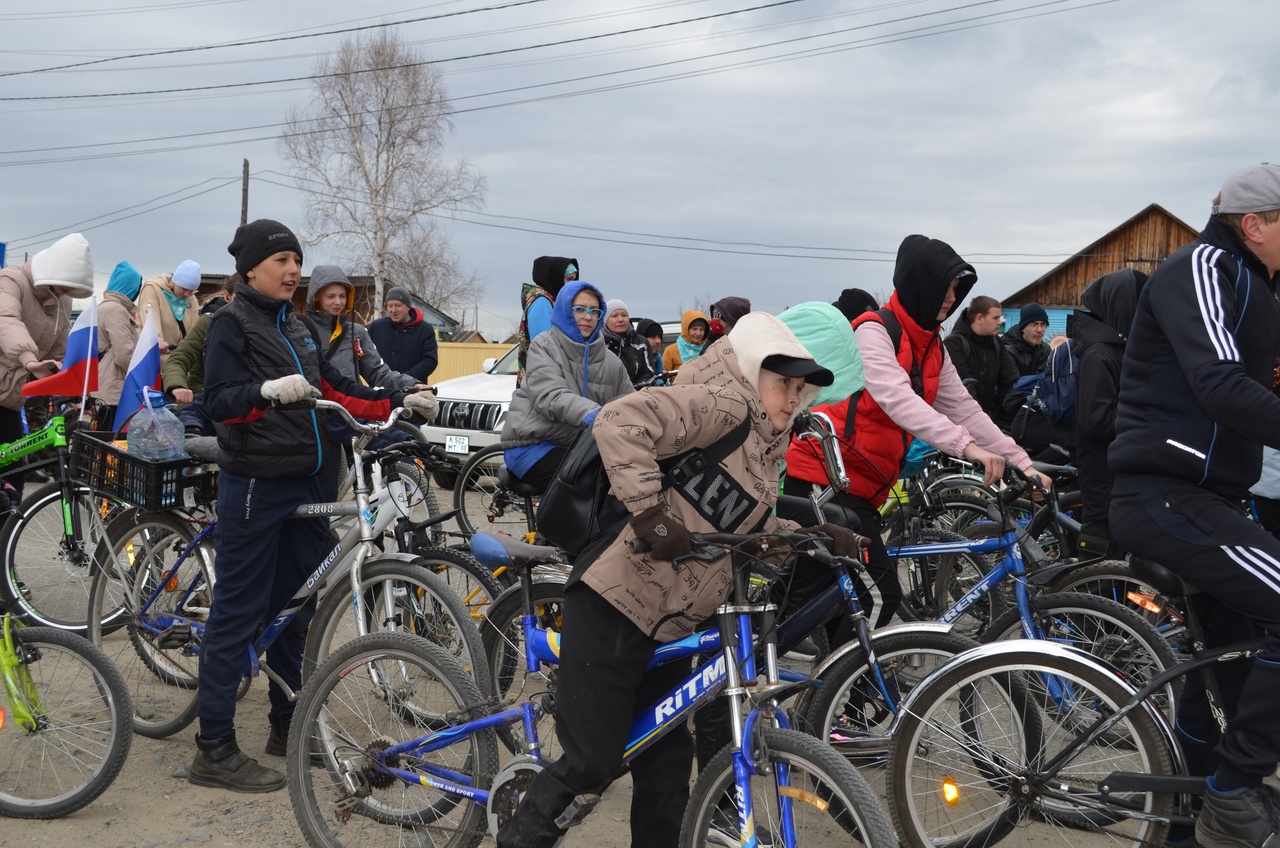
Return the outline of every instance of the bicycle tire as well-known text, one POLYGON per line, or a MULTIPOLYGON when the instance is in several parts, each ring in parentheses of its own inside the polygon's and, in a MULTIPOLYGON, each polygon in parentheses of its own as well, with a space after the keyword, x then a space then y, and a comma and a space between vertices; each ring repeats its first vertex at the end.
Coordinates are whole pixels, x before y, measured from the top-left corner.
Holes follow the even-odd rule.
MULTIPOLYGON (((479 690, 488 694, 491 680, 479 631, 459 598, 424 562, 401 554, 367 561, 363 566, 361 608, 366 616, 386 615, 381 608, 385 592, 390 591, 395 613, 389 620, 367 622, 368 631, 409 632, 441 646, 454 656, 476 680, 479 690)), ((302 673, 304 683, 327 655, 358 635, 348 581, 344 579, 343 584, 326 593, 308 630, 303 654, 302 673)))
POLYGON ((1185 614, 1177 608, 1180 600, 1164 595, 1134 575, 1125 560, 1104 560, 1097 563, 1070 570, 1046 589, 1049 593, 1078 592, 1100 596, 1119 603, 1149 621, 1170 644, 1175 653, 1187 656, 1190 652, 1189 635, 1184 624, 1185 614), (1156 607, 1159 611, 1154 611, 1147 606, 1137 604, 1130 596, 1132 592, 1142 596, 1146 604, 1156 607))
POLYGON ((453 488, 454 508, 458 510, 457 523, 467 539, 479 530, 504 532, 521 539, 533 529, 525 513, 525 497, 512 492, 498 480, 497 471, 503 464, 503 446, 495 443, 473 454, 461 470, 453 488))
MULTIPOLYGON (((431 845, 440 848, 474 848, 488 832, 484 806, 431 789, 426 780, 411 785, 379 769, 370 758, 358 759, 360 753, 411 740, 444 728, 451 719, 468 716, 483 699, 472 678, 446 650, 406 633, 375 633, 358 638, 337 649, 316 669, 302 690, 291 726, 286 755, 286 772, 293 811, 307 843, 315 848, 360 848, 392 844, 431 845), (370 793, 357 801, 343 787, 343 770, 370 793), (350 799, 351 807, 339 806, 350 799)), ((403 755, 395 765, 403 770, 427 772, 433 767, 469 777, 474 787, 488 788, 498 768, 497 744, 491 728, 458 736, 449 747, 421 756, 403 755)))
MULTIPOLYGON (((900 617, 907 621, 937 621, 961 597, 982 579, 992 567, 992 562, 982 555, 963 552, 956 554, 941 554, 919 557, 900 557, 890 554, 898 568, 900 582, 904 566, 906 570, 906 589, 899 610, 900 617)), ((976 638, 995 620, 1006 612, 1007 599, 998 587, 971 605, 953 625, 953 629, 964 635, 976 638)), ((909 544, 934 544, 965 541, 965 537, 949 530, 925 527, 915 532, 909 544)), ((902 542, 892 538, 886 545, 890 548, 900 546, 902 542)))
MULTIPOLYGON (((1124 844, 1162 845, 1167 826, 1159 822, 1144 822, 1084 805, 1084 798, 1098 798, 1098 782, 1113 771, 1138 771, 1148 774, 1173 774, 1172 757, 1153 718, 1140 707, 1068 761, 1052 779, 1036 773, 1041 764, 1048 762, 1103 710, 1111 711, 1129 701, 1132 693, 1119 679, 1088 664, 1036 650, 1035 642, 1026 642, 1027 648, 956 664, 942 670, 915 694, 891 741, 886 783, 894 825, 907 848, 977 848, 993 845, 1018 827, 1019 844, 1069 844, 1082 825, 1124 844), (1072 702, 1045 711, 1033 692, 1046 675, 1068 684, 1072 702), (955 794, 952 803, 944 799, 943 787, 949 780, 955 794), (1039 721, 1040 733, 1027 733, 1030 717, 1039 721)), ((1168 793, 1154 793, 1142 799, 1141 809, 1156 815, 1169 814, 1175 801, 1168 793)))
POLYGON ((887 751, 889 726, 902 699, 933 670, 961 652, 975 646, 976 642, 952 632, 906 631, 873 638, 872 648, 887 685, 895 689, 899 700, 892 708, 887 703, 871 675, 872 668, 865 651, 859 646, 823 671, 811 692, 799 728, 824 741, 856 765, 880 760, 887 751), (873 744, 869 738, 883 741, 882 745, 873 744))
MULTIPOLYGON (((1039 594, 1033 598, 1033 609, 1047 640, 1076 647, 1110 664, 1136 687, 1140 687, 1160 673, 1176 665, 1177 660, 1169 644, 1151 624, 1136 613, 1108 599, 1081 593, 1039 594)), ((1014 608, 992 624, 980 641, 987 643, 1023 637, 1022 620, 1014 608)), ((1175 678, 1165 689, 1165 694, 1153 699, 1167 715, 1173 717, 1181 690, 1182 678, 1175 678)))
POLYGON ((176 616, 185 621, 206 622, 212 603, 214 581, 212 550, 207 540, 188 557, 152 602, 148 600, 198 531, 172 513, 132 513, 123 515, 107 529, 108 542, 117 553, 114 559, 101 550, 96 556, 103 565, 97 569, 91 591, 89 636, 119 668, 133 701, 133 731, 148 738, 166 738, 189 726, 196 716, 199 662, 196 633, 179 627, 161 636, 147 622, 154 615, 176 616), (128 611, 123 630, 106 635, 93 625, 101 608, 118 604, 128 611), (112 561, 127 562, 131 571, 122 575, 112 572, 112 561))
MULTIPOLYGON (((872 848, 889 848, 898 844, 889 819, 874 790, 847 761, 817 739, 797 731, 765 727, 756 741, 763 750, 752 752, 769 765, 753 776, 751 792, 756 833, 748 835, 748 839, 764 830, 780 835, 779 797, 784 796, 777 782, 785 777, 788 782, 797 845, 863 845, 872 848)), ((725 835, 738 845, 737 800, 732 746, 724 748, 711 761, 694 784, 682 824, 679 842, 681 848, 698 848, 710 844, 727 844, 720 841, 725 835), (725 833, 724 814, 731 809, 735 815, 730 820, 734 833, 725 833)), ((776 837, 773 844, 784 844, 776 837)))
MULTIPOLYGON (((507 589, 494 601, 481 625, 481 633, 485 656, 491 675, 491 691, 503 702, 529 697, 538 699, 543 709, 543 716, 539 724, 539 736, 544 746, 544 756, 553 757, 552 747, 557 744, 555 734, 550 731, 554 721, 557 683, 556 667, 541 668, 527 674, 522 623, 523 610, 522 591, 518 584, 507 589)), ((558 632, 564 609, 564 583, 549 581, 532 583, 531 590, 538 627, 558 632)), ((498 727, 499 738, 512 753, 522 753, 522 738, 517 727, 498 727)))
MULTIPOLYGON (((55 481, 29 493, 0 529, 0 555, 4 564, 0 590, 12 610, 31 626, 48 626, 84 635, 88 630, 87 612, 93 574, 92 553, 81 538, 69 544, 64 532, 62 484, 55 481)), ((78 486, 73 489, 75 501, 73 508, 79 512, 82 533, 90 526, 90 513, 101 501, 88 487, 78 486)), ((123 610, 115 610, 103 624, 109 629, 123 625, 123 610)))
POLYGON ((132 739, 129 722, 132 707, 124 680, 104 653, 79 635, 53 628, 27 627, 18 633, 23 644, 39 649, 40 659, 22 666, 31 676, 48 724, 33 734, 20 729, 13 714, 0 737, 0 815, 25 819, 50 819, 65 816, 91 803, 111 785, 127 759, 132 739))

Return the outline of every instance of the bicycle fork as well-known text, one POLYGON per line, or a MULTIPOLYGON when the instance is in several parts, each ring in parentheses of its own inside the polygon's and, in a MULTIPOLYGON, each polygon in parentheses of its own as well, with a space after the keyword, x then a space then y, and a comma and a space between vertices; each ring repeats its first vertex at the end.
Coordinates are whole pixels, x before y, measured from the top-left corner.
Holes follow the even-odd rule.
MULTIPOLYGON (((0 642, 0 671, 11 711, 20 728, 29 734, 41 730, 47 725, 47 715, 42 706, 28 667, 29 663, 37 661, 40 657, 38 649, 24 645, 16 635, 18 625, 11 614, 4 614, 3 619, 3 638, 0 642)), ((0 710, 0 730, 5 724, 3 710, 0 710)))

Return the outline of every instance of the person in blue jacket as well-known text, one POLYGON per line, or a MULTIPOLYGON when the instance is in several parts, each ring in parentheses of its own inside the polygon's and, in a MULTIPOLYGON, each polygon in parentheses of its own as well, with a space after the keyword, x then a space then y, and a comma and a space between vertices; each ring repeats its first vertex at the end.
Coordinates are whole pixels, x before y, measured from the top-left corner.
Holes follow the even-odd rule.
MULTIPOLYGON (((189 783, 251 793, 274 791, 284 786, 285 776, 241 752, 235 734, 236 693, 243 673, 247 647, 262 625, 284 608, 320 560, 329 525, 324 518, 288 519, 300 504, 323 502, 319 477, 330 452, 326 413, 313 410, 284 410, 273 407, 322 396, 341 403, 359 418, 385 420, 393 407, 405 406, 430 421, 438 408, 431 392, 408 394, 402 390, 365 387, 343 375, 321 356, 315 335, 290 308, 301 277, 302 247, 292 232, 281 223, 263 218, 239 227, 228 250, 242 279, 231 302, 212 317, 206 342, 204 404, 215 425, 219 449, 218 520, 215 536, 217 583, 202 644, 199 664, 197 753, 188 773, 189 783)), ((290 690, 300 689, 302 648, 315 605, 314 595, 270 647, 268 664, 290 690)), ((283 756, 294 705, 288 692, 271 679, 268 754, 283 756)))
POLYGON ((435 329, 430 323, 424 320, 422 311, 412 305, 412 297, 406 289, 397 286, 389 289, 384 299, 387 316, 373 321, 368 327, 368 334, 386 365, 393 371, 413 377, 421 384, 427 384, 438 363, 438 346, 435 329))

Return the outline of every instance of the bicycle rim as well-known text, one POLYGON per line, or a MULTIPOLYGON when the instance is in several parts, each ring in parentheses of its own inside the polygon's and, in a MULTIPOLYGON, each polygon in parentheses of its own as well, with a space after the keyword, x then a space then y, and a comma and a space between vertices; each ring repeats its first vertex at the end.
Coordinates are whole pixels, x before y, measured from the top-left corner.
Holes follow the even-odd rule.
POLYGON ((49 628, 26 628, 21 631, 22 642, 39 650, 40 658, 22 667, 29 673, 39 699, 40 729, 30 733, 19 727, 12 712, 0 734, 0 814, 17 818, 54 818, 64 816, 89 804, 110 786, 126 760, 132 739, 129 723, 130 699, 119 674, 103 654, 80 636, 49 628))
MULTIPOLYGON (((554 759, 560 755, 558 739, 553 731, 557 683, 556 666, 538 668, 532 672, 526 673, 525 642, 521 621, 523 610, 521 591, 518 584, 503 593, 491 607, 487 616, 480 624, 486 660, 491 674, 492 690, 503 702, 537 701, 544 709, 538 730, 545 758, 554 759)), ((564 583, 554 582, 534 583, 531 590, 538 627, 556 632, 560 630, 564 607, 564 583)), ((514 753, 520 753, 523 740, 518 727, 504 727, 498 729, 499 737, 505 746, 514 753)))
POLYGON ((460 529, 469 537, 479 530, 504 532, 521 539, 531 528, 525 513, 525 498, 514 493, 499 481, 498 471, 503 465, 503 450, 499 444, 484 449, 472 456, 462 470, 454 486, 454 508, 459 510, 458 521, 460 529))
POLYGON ((472 848, 486 835, 487 821, 484 806, 435 790, 424 783, 408 783, 384 770, 387 765, 416 774, 466 776, 475 787, 487 788, 497 770, 497 746, 491 729, 461 736, 447 748, 422 755, 410 752, 389 758, 380 755, 392 745, 415 739, 445 727, 450 720, 461 721, 482 698, 468 674, 443 650, 406 634, 379 633, 345 644, 320 666, 304 688, 291 726, 286 765, 291 799, 298 822, 310 846, 344 846, 429 845, 438 848, 472 848))
MULTIPOLYGON (((761 842, 782 845, 783 813, 787 810, 794 826, 795 845, 866 846, 886 848, 897 844, 889 819, 874 791, 848 762, 814 738, 795 731, 768 728, 762 734, 764 757, 770 767, 750 779, 755 835, 761 842)), ((738 807, 731 748, 725 748, 711 761, 695 783, 682 825, 679 843, 682 848, 739 844, 738 807)))
POLYGON ((1099 783, 1113 771, 1171 774, 1170 755, 1153 720, 1143 709, 1133 711, 1092 744, 1082 748, 1050 777, 1039 770, 1100 716, 1112 713, 1132 694, 1115 678, 1094 668, 1026 650, 944 673, 918 694, 892 742, 889 765, 890 807, 899 833, 909 848, 980 848, 994 844, 1018 828, 1018 844, 1161 845, 1167 825, 1126 816, 1125 804, 1140 812, 1164 816, 1172 810, 1173 797, 1162 793, 1118 797, 1108 804, 1099 793, 1099 783), (1067 696, 1052 698, 1045 683, 1051 679, 1067 696))

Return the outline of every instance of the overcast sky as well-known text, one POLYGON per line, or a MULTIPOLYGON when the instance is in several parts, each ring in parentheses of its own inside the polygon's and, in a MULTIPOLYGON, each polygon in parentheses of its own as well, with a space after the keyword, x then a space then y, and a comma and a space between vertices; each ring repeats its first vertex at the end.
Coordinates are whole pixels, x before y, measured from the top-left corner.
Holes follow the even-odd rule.
MULTIPOLYGON (((102 282, 122 258, 151 276, 193 257, 210 273, 234 270, 226 248, 240 219, 242 159, 250 161, 249 216, 276 218, 302 231, 305 196, 294 187, 275 139, 288 109, 308 96, 307 81, 243 85, 310 75, 317 55, 337 48, 344 36, 330 31, 396 20, 399 34, 442 65, 456 112, 448 155, 469 158, 488 181, 485 206, 445 223, 462 264, 488 286, 477 306, 481 331, 505 336, 519 318, 519 289, 538 254, 577 256, 587 279, 640 315, 664 319, 725 295, 747 296, 756 308, 775 311, 805 300, 833 300, 845 286, 891 292, 892 259, 903 236, 917 231, 947 241, 978 268, 977 293, 1004 298, 1154 201, 1199 230, 1225 176, 1245 164, 1277 160, 1280 5, 1272 0, 792 0, 565 0, 347 3, 331 0, 47 0, 0 13, 4 36, 0 72, 0 241, 10 242, 10 263, 76 229, 87 235, 102 282), (160 95, 137 92, 230 85, 240 86, 160 95), (215 46, 284 36, 292 38, 242 46, 215 46)), ((307 248, 303 272, 333 256, 322 244, 307 248)))

